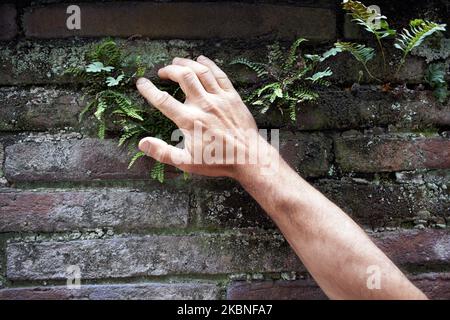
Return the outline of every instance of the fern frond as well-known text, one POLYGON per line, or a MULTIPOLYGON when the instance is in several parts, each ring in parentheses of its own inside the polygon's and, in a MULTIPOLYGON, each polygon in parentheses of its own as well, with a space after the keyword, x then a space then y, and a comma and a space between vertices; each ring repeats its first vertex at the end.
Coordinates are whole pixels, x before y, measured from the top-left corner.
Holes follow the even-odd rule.
POLYGON ((136 153, 131 159, 128 166, 128 169, 130 169, 138 159, 146 155, 145 154, 145 153, 141 151, 140 151, 136 153))
POLYGON ((365 65, 366 64, 371 60, 373 59, 375 55, 375 51, 373 48, 367 47, 365 45, 347 42, 339 42, 335 43, 336 48, 337 48, 344 52, 348 52, 352 54, 358 61, 365 65))
POLYGON ((446 24, 438 24, 434 22, 419 19, 415 19, 410 22, 410 29, 403 29, 403 31, 396 40, 395 47, 403 52, 405 56, 411 52, 411 50, 417 47, 428 37, 433 34, 437 32, 446 30, 446 24))
POLYGON ((289 50, 289 52, 285 62, 283 66, 283 70, 288 71, 294 64, 298 58, 298 54, 297 53, 298 49, 303 42, 307 41, 309 41, 303 38, 299 38, 292 44, 289 50))
POLYGON ((352 54, 354 58, 362 64, 369 76, 377 80, 378 81, 382 81, 372 75, 367 66, 367 63, 374 58, 375 54, 375 50, 370 47, 366 47, 365 45, 348 42, 337 42, 334 46, 343 52, 348 52, 352 54))
POLYGON ((238 58, 229 63, 232 65, 238 64, 243 65, 247 67, 251 70, 255 72, 259 78, 263 77, 263 76, 268 74, 267 69, 266 71, 267 65, 263 63, 253 62, 245 58, 238 58))
POLYGON ((365 28, 365 30, 375 35, 378 41, 384 38, 395 35, 396 31, 390 28, 387 21, 387 17, 382 15, 378 12, 366 6, 360 2, 351 0, 347 0, 342 3, 343 9, 352 17, 353 21, 365 28))
POLYGON ((323 80, 323 79, 332 75, 333 75, 333 73, 330 68, 327 68, 327 69, 321 72, 318 72, 313 75, 310 77, 306 78, 306 80, 309 80, 313 82, 313 83, 317 83, 318 81, 323 80))
POLYGON ((298 103, 304 102, 307 101, 315 101, 319 98, 319 94, 318 93, 311 90, 312 89, 304 88, 305 87, 298 89, 294 94, 294 96, 298 103))
POLYGON ((105 120, 102 120, 98 125, 98 136, 100 139, 104 139, 105 138, 106 126, 105 120))
POLYGON ((445 79, 446 73, 446 68, 444 63, 436 63, 430 65, 428 69, 427 74, 425 77, 425 80, 430 86, 434 91, 433 92, 434 95, 439 102, 444 103, 447 99, 449 95, 448 85, 445 79))
POLYGON ((101 43, 94 46, 88 55, 89 60, 94 61, 98 61, 102 62, 105 66, 119 66, 123 58, 122 52, 118 46, 113 40, 107 39, 101 43))
POLYGON ((88 112, 95 106, 97 102, 96 100, 93 100, 90 102, 83 108, 78 117, 80 123, 83 119, 84 115, 88 112))
POLYGON ((165 182, 164 181, 164 172, 165 164, 164 164, 160 162, 155 162, 152 169, 151 170, 150 174, 151 178, 157 180, 161 183, 165 182))
POLYGON ((99 98, 97 102, 97 106, 96 110, 94 114, 97 119, 97 120, 101 121, 103 119, 103 115, 107 108, 107 104, 105 100, 101 98, 99 98))
POLYGON ((268 46, 268 55, 267 53, 268 58, 268 62, 271 67, 280 65, 280 61, 284 61, 284 53, 279 43, 277 42, 273 44, 268 46))

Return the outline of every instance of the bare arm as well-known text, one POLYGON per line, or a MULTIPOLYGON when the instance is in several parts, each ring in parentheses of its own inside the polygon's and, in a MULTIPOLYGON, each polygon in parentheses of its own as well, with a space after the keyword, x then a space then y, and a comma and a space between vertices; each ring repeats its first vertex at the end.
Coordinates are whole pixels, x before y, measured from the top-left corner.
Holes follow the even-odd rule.
POLYGON ((391 261, 376 247, 359 226, 340 209, 304 180, 285 163, 277 151, 258 135, 255 121, 226 76, 212 61, 200 56, 197 61, 175 58, 173 64, 160 69, 159 76, 179 83, 186 96, 184 104, 158 89, 147 79, 140 79, 137 84, 138 90, 147 100, 175 122, 185 135, 185 145, 183 149, 171 146, 156 138, 145 138, 140 143, 140 149, 159 161, 176 166, 185 171, 210 176, 227 176, 236 179, 260 204, 275 222, 299 257, 320 286, 330 298, 339 299, 426 299, 425 295, 413 285, 391 261), (380 288, 372 288, 366 284, 371 272, 380 272, 380 288), (238 153, 246 155, 244 163, 238 161, 238 153), (256 158, 254 155, 254 147, 258 145, 256 158))

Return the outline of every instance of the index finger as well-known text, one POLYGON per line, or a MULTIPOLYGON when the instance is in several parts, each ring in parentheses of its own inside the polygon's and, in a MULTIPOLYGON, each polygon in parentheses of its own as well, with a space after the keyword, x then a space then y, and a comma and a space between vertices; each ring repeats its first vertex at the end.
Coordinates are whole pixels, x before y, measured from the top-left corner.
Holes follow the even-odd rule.
POLYGON ((182 117, 183 104, 168 94, 167 92, 159 90, 151 81, 145 78, 139 78, 136 83, 137 88, 141 95, 150 103, 159 110, 167 117, 173 121, 178 125, 178 124, 182 117))

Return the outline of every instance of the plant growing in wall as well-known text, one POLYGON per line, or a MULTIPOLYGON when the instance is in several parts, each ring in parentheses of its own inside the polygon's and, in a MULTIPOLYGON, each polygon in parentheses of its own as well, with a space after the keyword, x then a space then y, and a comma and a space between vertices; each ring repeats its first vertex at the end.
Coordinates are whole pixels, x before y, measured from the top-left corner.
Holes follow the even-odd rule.
POLYGON ((276 108, 283 114, 288 113, 291 120, 296 122, 296 117, 297 107, 303 103, 317 101, 319 95, 316 88, 329 86, 330 82, 326 79, 334 73, 328 68, 320 69, 320 64, 328 58, 336 54, 339 50, 333 48, 322 55, 312 54, 302 54, 300 46, 306 39, 300 38, 295 41, 287 51, 284 51, 278 43, 273 44, 269 48, 266 62, 256 62, 240 57, 230 63, 243 65, 254 71, 260 80, 260 85, 244 100, 249 104, 259 108, 260 113, 265 114, 271 108, 276 108))
MULTIPOLYGON (((424 40, 433 35, 442 32, 446 30, 446 25, 420 19, 414 19, 410 21, 408 28, 404 28, 399 34, 396 30, 390 28, 386 16, 383 16, 379 13, 375 12, 358 1, 348 0, 344 0, 342 4, 343 8, 352 19, 352 21, 362 26, 365 30, 373 35, 378 45, 380 51, 383 57, 384 71, 386 68, 386 61, 383 40, 395 37, 394 47, 401 50, 401 58, 397 68, 396 74, 398 74, 405 63, 407 56, 411 53, 413 49, 418 47, 422 44, 424 40)), ((335 47, 342 52, 348 52, 354 56, 363 66, 369 76, 375 80, 382 81, 377 78, 369 71, 368 64, 375 56, 375 49, 367 47, 363 44, 359 44, 347 42, 336 42, 335 47)), ((446 85, 433 83, 431 87, 441 92, 435 92, 436 96, 442 97, 448 95, 444 92, 446 89, 446 85)))
MULTIPOLYGON (((127 145, 130 151, 135 153, 130 158, 129 169, 140 157, 144 156, 144 152, 136 152, 137 145, 140 139, 146 136, 154 136, 170 142, 171 132, 177 128, 172 122, 156 109, 149 106, 134 92, 134 81, 145 74, 146 68, 140 56, 126 53, 124 49, 112 40, 106 40, 101 43, 92 47, 86 55, 86 64, 76 68, 70 68, 66 72, 81 79, 85 85, 83 90, 90 100, 80 114, 80 122, 83 116, 89 114, 98 124, 98 137, 103 139, 107 130, 120 131, 119 146, 127 145)), ((164 164, 156 162, 149 175, 154 179, 164 182, 164 164)))

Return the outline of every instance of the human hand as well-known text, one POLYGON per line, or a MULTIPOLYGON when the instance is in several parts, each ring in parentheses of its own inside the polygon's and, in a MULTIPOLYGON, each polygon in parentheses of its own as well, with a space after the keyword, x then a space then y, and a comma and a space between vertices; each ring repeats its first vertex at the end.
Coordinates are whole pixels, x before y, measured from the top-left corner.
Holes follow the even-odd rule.
POLYGON ((137 87, 139 91, 146 99, 179 127, 184 137, 184 149, 170 145, 163 141, 154 137, 146 137, 139 142, 139 149, 160 162, 175 166, 184 171, 209 176, 224 176, 239 178, 242 174, 260 165, 267 154, 269 144, 259 135, 255 121, 250 112, 226 75, 214 62, 201 55, 196 61, 182 58, 174 58, 172 64, 158 70, 158 76, 163 79, 169 79, 178 83, 185 94, 186 98, 185 102, 181 103, 166 92, 160 90, 146 78, 140 78, 137 82, 137 87))

